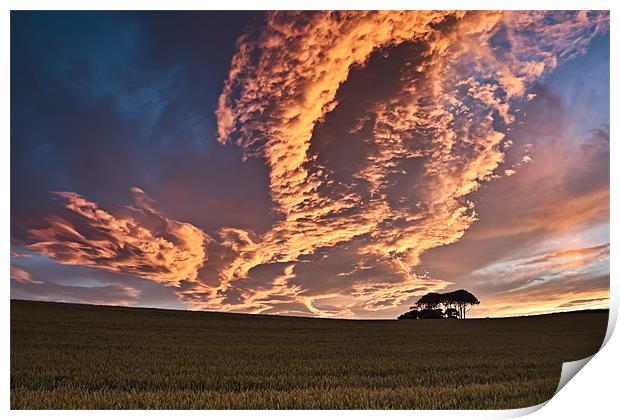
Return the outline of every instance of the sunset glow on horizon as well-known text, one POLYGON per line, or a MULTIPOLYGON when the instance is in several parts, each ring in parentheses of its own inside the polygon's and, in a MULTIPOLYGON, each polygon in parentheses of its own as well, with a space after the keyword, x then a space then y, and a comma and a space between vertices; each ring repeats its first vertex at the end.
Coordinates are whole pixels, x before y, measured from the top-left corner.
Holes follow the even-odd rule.
POLYGON ((426 293, 467 288, 482 302, 467 317, 506 316, 609 307, 609 12, 575 11, 389 11, 385 12, 330 12, 56 13, 22 12, 12 14, 11 105, 11 298, 281 315, 351 318, 396 318, 426 293))

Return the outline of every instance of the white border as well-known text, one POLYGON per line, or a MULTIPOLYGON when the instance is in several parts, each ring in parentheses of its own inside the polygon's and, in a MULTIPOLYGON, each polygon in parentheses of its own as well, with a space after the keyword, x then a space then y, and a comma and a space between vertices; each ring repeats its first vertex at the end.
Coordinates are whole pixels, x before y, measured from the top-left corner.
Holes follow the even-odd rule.
MULTIPOLYGON (((9 309, 10 287, 9 283, 10 249, 10 196, 9 191, 10 157, 10 76, 9 72, 10 42, 10 10, 180 10, 258 10, 281 9, 478 9, 596 9, 611 10, 612 22, 615 16, 614 5, 618 2, 593 0, 585 1, 514 0, 506 1, 470 0, 464 1, 344 0, 324 0, 302 1, 267 0, 256 2, 245 0, 229 0, 225 2, 213 2, 193 0, 91 0, 87 2, 75 0, 44 1, 40 0, 4 0, 2 4, 0 55, 4 60, 0 69, 2 73, 2 112, 0 118, 3 135, 0 170, 2 174, 1 185, 4 200, 0 206, 2 237, 0 248, 4 277, 2 292, 2 351, 4 358, 2 365, 2 390, 4 410, 9 411, 10 380, 9 309)), ((455 417, 476 419, 517 417, 535 411, 530 419, 585 418, 598 418, 617 412, 616 394, 619 363, 614 353, 620 353, 620 343, 616 337, 610 336, 618 314, 617 283, 618 265, 612 257, 610 261, 611 285, 611 305, 610 324, 604 349, 578 374, 578 379, 571 381, 547 404, 528 409, 514 410, 464 411, 219 411, 206 413, 202 411, 173 412, 188 418, 203 419, 206 414, 221 419, 250 418, 254 420, 281 418, 315 419, 318 414, 322 418, 345 420, 351 419, 360 420, 373 418, 408 419, 413 417, 440 419, 451 419, 455 417)), ((611 121, 618 121, 618 84, 615 77, 620 74, 618 62, 618 30, 611 28, 611 121)), ((51 419, 82 418, 86 413, 78 411, 10 411, 11 416, 25 418, 44 416, 51 419)), ((164 411, 118 411, 113 414, 122 418, 134 417, 152 420, 167 420, 171 413, 164 411)), ((619 163, 619 149, 611 140, 611 197, 617 197, 619 169, 612 163, 619 163)), ((618 204, 611 200, 611 249, 613 254, 618 238, 618 204)), ((111 413, 103 411, 89 411, 88 416, 94 419, 108 419, 111 413)))
POLYGON ((608 0, 592 0, 588 1, 578 0, 523 0, 519 1, 511 0, 494 1, 488 0, 437 0, 433 1, 427 0, 408 1, 404 0, 287 0, 263 0, 259 2, 248 0, 230 0, 223 2, 192 0, 177 0, 173 1, 157 0, 93 0, 86 2, 78 0, 58 0, 53 2, 42 0, 5 0, 2 5, 8 10, 162 10, 275 10, 279 9, 290 10, 302 9, 307 10, 355 10, 368 9, 397 10, 434 10, 438 9, 489 10, 497 9, 510 10, 558 10, 565 9, 612 10, 614 1, 608 0))

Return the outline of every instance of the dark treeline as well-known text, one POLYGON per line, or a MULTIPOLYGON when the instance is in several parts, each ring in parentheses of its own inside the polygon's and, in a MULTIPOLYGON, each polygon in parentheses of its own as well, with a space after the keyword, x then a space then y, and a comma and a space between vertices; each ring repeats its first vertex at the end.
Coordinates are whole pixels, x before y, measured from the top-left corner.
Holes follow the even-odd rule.
POLYGON ((429 293, 420 298, 415 305, 410 308, 411 310, 399 316, 398 319, 465 319, 466 313, 471 306, 480 304, 479 300, 472 294, 464 289, 446 293, 429 293))

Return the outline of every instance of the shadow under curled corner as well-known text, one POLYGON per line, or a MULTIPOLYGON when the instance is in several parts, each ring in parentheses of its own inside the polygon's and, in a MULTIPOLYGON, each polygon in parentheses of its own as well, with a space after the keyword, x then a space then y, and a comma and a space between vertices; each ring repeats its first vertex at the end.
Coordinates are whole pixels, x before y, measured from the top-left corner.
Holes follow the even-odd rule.
POLYGON ((558 386, 552 398, 544 402, 534 406, 511 410, 506 410, 507 418, 512 418, 524 416, 536 412, 547 404, 554 397, 595 355, 596 353, 588 357, 576 361, 564 362, 562 366, 561 374, 558 386))
POLYGON ((556 396, 564 386, 585 366, 603 349, 608 342, 615 328, 617 319, 618 311, 617 307, 615 303, 610 306, 608 323, 605 337, 599 350, 593 354, 585 358, 573 361, 563 362, 559 383, 552 398, 542 403, 533 406, 516 409, 506 410, 503 412, 507 415, 503 418, 512 418, 524 416, 535 412, 543 407, 556 396))

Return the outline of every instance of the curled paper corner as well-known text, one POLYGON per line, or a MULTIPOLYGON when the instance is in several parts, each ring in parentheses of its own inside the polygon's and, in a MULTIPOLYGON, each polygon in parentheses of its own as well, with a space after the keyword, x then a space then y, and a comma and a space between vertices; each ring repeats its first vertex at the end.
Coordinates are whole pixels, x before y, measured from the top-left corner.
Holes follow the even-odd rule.
POLYGON ((539 404, 532 406, 514 409, 502 410, 501 413, 500 418, 516 418, 525 416, 533 413, 537 411, 547 404, 548 400, 539 404))
POLYGON ((505 410, 503 413, 502 418, 511 418, 522 417, 533 413, 539 410, 543 407, 574 377, 596 354, 596 353, 588 357, 578 360, 563 363, 559 382, 553 396, 548 400, 533 406, 516 409, 505 410))
MULTIPOLYGON (((618 304, 610 305, 608 321, 606 333, 605 337, 601 346, 601 349, 607 344, 615 328, 618 315, 618 304)), ((613 304, 613 296, 610 296, 612 302, 613 304)))
POLYGON ((605 337, 598 351, 590 356, 579 360, 563 363, 560 380, 557 388, 554 394, 555 395, 593 358, 608 342, 615 328, 618 311, 617 305, 611 305, 609 311, 609 315, 605 337))
POLYGON ((561 374, 557 389, 554 394, 554 396, 582 369, 594 356, 596 353, 590 356, 579 360, 568 362, 563 362, 562 367, 561 374))
MULTIPOLYGON (((593 354, 585 358, 573 361, 563 363, 559 383, 553 396, 557 395, 560 390, 607 344, 615 329, 617 319, 618 311, 617 305, 611 305, 609 309, 609 315, 606 334, 599 350, 593 354)), ((547 404, 554 397, 538 405, 516 410, 522 412, 517 414, 520 416, 532 413, 538 410, 547 404)))

